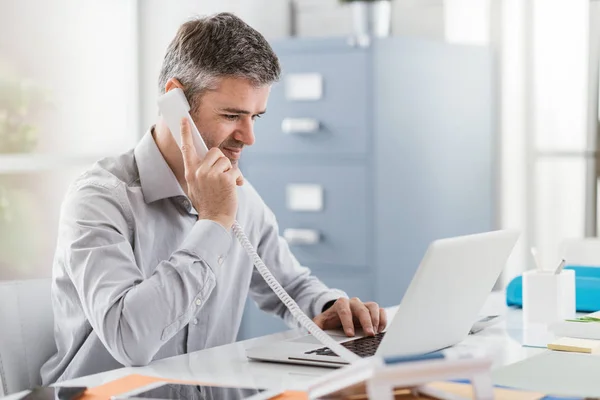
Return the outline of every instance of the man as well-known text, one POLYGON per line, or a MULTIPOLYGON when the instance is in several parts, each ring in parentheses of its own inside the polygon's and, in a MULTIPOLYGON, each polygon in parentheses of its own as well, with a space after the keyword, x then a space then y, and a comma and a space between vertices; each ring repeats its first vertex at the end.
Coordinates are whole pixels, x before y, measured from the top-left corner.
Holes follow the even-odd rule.
POLYGON ((161 117, 134 149, 116 158, 104 159, 79 178, 69 189, 62 207, 52 286, 57 352, 41 369, 45 384, 126 366, 144 365, 154 360, 233 342, 238 332, 247 294, 264 310, 275 314, 293 323, 291 315, 264 281, 231 233, 232 222, 237 219, 269 269, 308 316, 324 329, 343 327, 348 335, 353 335, 356 324, 372 335, 386 326, 385 312, 375 303, 364 303, 355 298, 349 300, 344 292, 328 288, 294 258, 284 240, 280 238, 275 217, 237 168, 242 149, 254 143, 253 121, 265 113, 271 84, 279 78, 280 68, 277 57, 261 35, 235 16, 225 13, 213 17, 189 21, 182 26, 167 50, 159 80, 160 93, 182 87, 192 107, 191 114, 210 152, 201 160, 192 146, 189 126, 182 122, 182 148, 178 146, 161 117))

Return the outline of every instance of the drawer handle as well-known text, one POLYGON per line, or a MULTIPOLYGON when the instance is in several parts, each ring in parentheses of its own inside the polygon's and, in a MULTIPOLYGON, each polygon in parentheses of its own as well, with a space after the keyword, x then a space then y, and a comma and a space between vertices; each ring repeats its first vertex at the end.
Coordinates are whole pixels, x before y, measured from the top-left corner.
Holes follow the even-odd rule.
POLYGON ((311 118, 285 118, 282 122, 281 128, 284 133, 289 134, 314 134, 318 132, 320 127, 319 121, 315 119, 311 118))
POLYGON ((284 239, 291 245, 314 245, 320 243, 320 235, 317 230, 309 229, 298 229, 288 228, 284 230, 283 235, 284 239))

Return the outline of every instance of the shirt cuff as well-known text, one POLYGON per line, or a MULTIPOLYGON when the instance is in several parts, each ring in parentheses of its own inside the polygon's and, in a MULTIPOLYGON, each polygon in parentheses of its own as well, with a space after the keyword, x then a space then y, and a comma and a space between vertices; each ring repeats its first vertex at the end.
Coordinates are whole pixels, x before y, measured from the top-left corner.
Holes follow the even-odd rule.
POLYGON ((315 317, 323 312, 323 308, 325 304, 332 300, 336 300, 343 297, 348 299, 348 295, 343 291, 336 289, 330 289, 317 297, 313 304, 313 308, 312 312, 315 317))
POLYGON ((231 235, 227 232, 223 226, 216 222, 211 220, 198 220, 182 244, 181 249, 187 251, 203 260, 212 268, 222 264, 228 253, 231 245, 232 239, 231 235))

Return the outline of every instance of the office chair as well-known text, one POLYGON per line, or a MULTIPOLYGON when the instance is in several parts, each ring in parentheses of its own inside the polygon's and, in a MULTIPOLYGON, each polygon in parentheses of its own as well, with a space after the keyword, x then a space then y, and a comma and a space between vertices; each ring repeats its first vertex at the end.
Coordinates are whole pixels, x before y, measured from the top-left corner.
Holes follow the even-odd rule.
POLYGON ((0 397, 6 395, 35 387, 41 384, 40 369, 56 350, 53 328, 53 313, 51 301, 51 279, 38 279, 19 281, 0 281, 0 397))

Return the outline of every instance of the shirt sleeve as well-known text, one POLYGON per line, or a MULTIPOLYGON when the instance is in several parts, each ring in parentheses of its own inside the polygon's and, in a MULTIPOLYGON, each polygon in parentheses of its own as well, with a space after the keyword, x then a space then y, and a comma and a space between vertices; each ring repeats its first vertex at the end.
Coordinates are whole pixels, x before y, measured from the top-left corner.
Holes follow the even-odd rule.
MULTIPOLYGON (((328 288, 324 283, 311 273, 310 269, 301 265, 292 253, 285 239, 280 236, 277 222, 274 214, 256 192, 255 196, 259 201, 253 201, 253 207, 259 208, 255 214, 262 216, 259 228, 259 237, 257 252, 267 267, 286 291, 296 302, 306 315, 312 318, 321 313, 325 304, 341 297, 348 297, 346 293, 340 290, 328 288)), ((254 268, 251 281, 250 296, 262 310, 279 316, 290 326, 297 328, 298 324, 289 311, 267 284, 258 271, 254 268)))
POLYGON ((126 366, 145 365, 149 363, 162 345, 187 324, 195 312, 202 307, 215 286, 216 280, 214 270, 220 266, 217 261, 220 255, 227 252, 231 243, 231 236, 220 224, 205 220, 197 221, 186 238, 167 260, 160 261, 151 276, 145 278, 136 263, 130 239, 133 216, 126 203, 124 189, 118 186, 109 187, 87 183, 70 191, 63 204, 59 226, 58 251, 63 252, 64 268, 74 285, 82 308, 92 327, 106 348, 115 359, 126 366))

